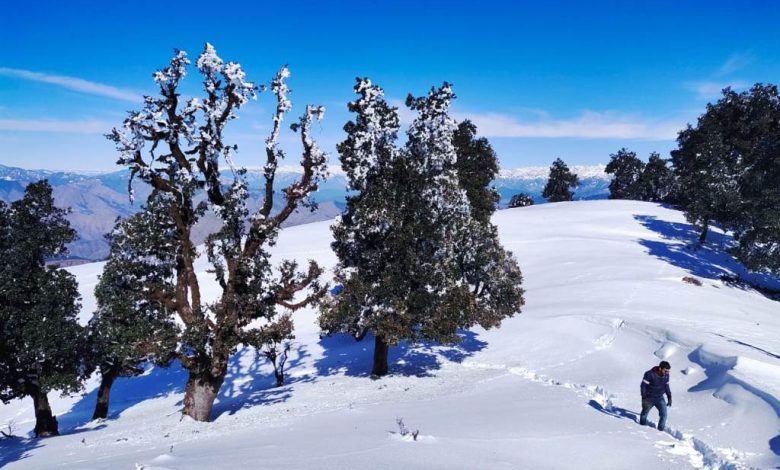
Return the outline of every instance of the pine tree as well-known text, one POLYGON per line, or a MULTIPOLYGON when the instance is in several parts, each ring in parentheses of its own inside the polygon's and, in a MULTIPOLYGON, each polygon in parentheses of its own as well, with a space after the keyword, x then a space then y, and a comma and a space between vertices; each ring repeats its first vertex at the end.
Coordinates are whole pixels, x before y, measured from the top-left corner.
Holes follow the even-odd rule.
POLYGON ((724 229, 732 231, 738 244, 732 252, 751 269, 780 273, 780 185, 780 165, 777 156, 780 151, 780 101, 776 85, 765 85, 758 83, 749 90, 739 93, 727 88, 723 90, 723 97, 714 104, 708 104, 705 113, 699 117, 696 127, 689 126, 678 136, 678 147, 672 154, 680 202, 688 220, 701 229, 700 242, 704 241, 710 223, 716 223, 724 229))
POLYGON ((755 84, 750 90, 741 93, 730 103, 738 107, 727 127, 731 132, 727 137, 730 150, 739 156, 740 175, 739 186, 740 208, 732 226, 738 243, 732 253, 750 269, 780 274, 780 157, 780 98, 776 85, 755 84))
POLYGON ((548 181, 543 191, 542 196, 550 202, 572 201, 574 196, 573 189, 579 185, 579 180, 577 176, 571 172, 566 164, 559 158, 553 162, 550 171, 548 181))
POLYGON ((635 152, 630 151, 626 148, 622 148, 616 153, 610 155, 610 160, 606 167, 605 173, 614 175, 609 185, 610 194, 608 199, 625 199, 642 200, 641 190, 639 182, 646 165, 637 157, 635 152))
POLYGON ((125 220, 118 221, 113 230, 107 237, 110 243, 110 253, 95 291, 97 308, 88 326, 91 358, 101 373, 101 382, 92 419, 107 418, 111 386, 118 377, 132 377, 142 373, 144 362, 166 366, 175 355, 178 328, 172 320, 171 308, 162 300, 173 296, 173 275, 176 261, 175 224, 170 218, 170 200, 164 193, 156 195, 142 211, 125 220))
POLYGON ((489 186, 495 178, 499 171, 497 156, 486 138, 476 138, 477 128, 470 120, 464 120, 458 124, 453 137, 453 143, 457 156, 456 167, 460 186, 465 190, 472 208, 472 216, 482 222, 487 223, 494 212, 500 196, 494 188, 489 186))
POLYGON ((530 206, 534 204, 533 198, 529 195, 525 193, 518 193, 520 194, 513 195, 509 202, 508 206, 509 208, 524 207, 530 206))
POLYGON ((0 250, 0 326, 3 349, 0 359, 0 400, 7 402, 12 399, 28 396, 33 399, 36 418, 35 434, 40 437, 59 434, 58 423, 50 408, 47 393, 55 389, 65 394, 78 391, 89 372, 82 360, 85 350, 85 333, 76 318, 80 307, 77 286, 74 276, 54 265, 48 267, 44 264, 49 259, 67 254, 66 244, 73 240, 76 234, 66 219, 67 211, 54 206, 51 186, 44 180, 27 186, 23 198, 8 206, 0 204, 0 250))
POLYGON ((667 165, 667 160, 661 158, 658 153, 652 152, 649 157, 648 162, 644 167, 637 184, 639 199, 644 201, 655 202, 670 202, 670 197, 674 183, 674 176, 673 172, 667 165))
POLYGON ((716 222, 727 228, 731 227, 740 210, 739 181, 740 173, 740 155, 731 148, 728 137, 731 131, 727 129, 730 123, 738 119, 737 93, 726 88, 724 97, 716 105, 708 104, 706 113, 699 117, 696 128, 689 126, 678 134, 678 149, 671 151, 673 166, 679 189, 677 196, 687 218, 700 232, 699 242, 704 243, 711 223, 716 222))
POLYGON ((173 310, 184 327, 179 339, 178 358, 190 374, 185 390, 183 413, 199 421, 208 421, 216 397, 225 379, 229 359, 240 344, 264 348, 269 330, 277 334, 279 325, 293 326, 286 314, 319 299, 326 290, 317 282, 322 269, 312 260, 306 270, 300 273, 296 262, 284 261, 274 270, 267 248, 276 242, 281 225, 299 206, 315 207, 309 198, 326 174, 325 156, 311 136, 312 122, 323 117, 324 108, 307 106, 304 115, 290 127, 300 134, 303 149, 301 178, 280 191, 284 197, 280 210, 273 213, 275 196, 280 194, 274 184, 277 167, 285 155, 277 143, 284 116, 291 108, 286 81, 290 73, 285 65, 276 75, 270 87, 276 98, 272 130, 266 141, 264 199, 259 210, 251 214, 247 206, 248 192, 244 169, 235 167, 231 158, 238 147, 227 142, 224 136, 225 127, 248 100, 255 98, 257 87, 246 79, 240 64, 222 61, 209 43, 195 64, 203 77, 204 97, 181 102, 179 87, 190 63, 185 52, 177 51, 169 66, 154 75, 161 97, 147 97, 142 111, 131 112, 122 129, 114 129, 109 138, 115 142, 121 155, 118 163, 131 169, 131 181, 135 176, 153 187, 155 193, 166 193, 171 199, 170 215, 175 225, 176 265, 173 292, 160 300, 173 310), (221 228, 207 237, 206 250, 211 269, 221 290, 219 300, 213 303, 203 302, 194 264, 198 254, 192 236, 195 223, 209 209, 218 214, 222 222, 221 228), (226 165, 232 171, 232 185, 224 186, 220 176, 226 165), (296 298, 296 294, 309 290, 307 296, 296 298))
POLYGON ((473 194, 489 194, 489 190, 475 181, 460 184, 458 176, 458 156, 453 141, 456 125, 447 112, 454 95, 448 83, 421 98, 407 97, 407 105, 419 114, 408 131, 406 147, 399 150, 395 145, 399 124, 397 110, 388 106, 383 97, 383 91, 366 79, 359 79, 354 91, 360 96, 348 106, 357 119, 346 124, 347 139, 338 146, 343 168, 355 194, 348 198, 346 211, 333 229, 335 239, 333 247, 339 259, 335 277, 344 288, 323 306, 320 324, 325 333, 348 332, 360 341, 368 332, 373 332, 375 343, 372 374, 380 376, 388 374, 387 349, 403 340, 459 341, 457 330, 479 324, 487 328, 498 325, 502 319, 518 312, 522 303, 521 274, 510 254, 501 248, 489 219, 493 211, 482 204, 472 208, 465 186, 474 189, 473 194), (481 220, 471 214, 481 214, 481 220))

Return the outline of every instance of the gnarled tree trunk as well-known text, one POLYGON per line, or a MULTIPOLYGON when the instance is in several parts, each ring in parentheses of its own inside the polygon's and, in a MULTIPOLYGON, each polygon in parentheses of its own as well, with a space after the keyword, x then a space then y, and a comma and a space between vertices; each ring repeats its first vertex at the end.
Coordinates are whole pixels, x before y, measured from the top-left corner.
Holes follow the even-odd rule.
POLYGON ((102 373, 101 383, 98 392, 96 406, 91 420, 102 419, 106 419, 108 412, 110 391, 114 381, 117 376, 117 372, 111 371, 102 373))
POLYGON ((215 368, 222 372, 217 377, 211 374, 211 368, 193 368, 189 370, 189 377, 186 385, 184 403, 183 414, 190 417, 195 420, 204 422, 209 421, 214 402, 224 381, 227 371, 227 362, 224 362, 224 366, 215 368))
POLYGON ((46 393, 36 387, 32 391, 31 396, 34 402, 36 421, 34 432, 37 437, 46 437, 59 435, 57 418, 52 413, 50 405, 46 393))
POLYGON ((373 362, 372 375, 377 376, 383 376, 388 374, 388 357, 389 345, 379 336, 375 336, 375 342, 374 357, 373 362))

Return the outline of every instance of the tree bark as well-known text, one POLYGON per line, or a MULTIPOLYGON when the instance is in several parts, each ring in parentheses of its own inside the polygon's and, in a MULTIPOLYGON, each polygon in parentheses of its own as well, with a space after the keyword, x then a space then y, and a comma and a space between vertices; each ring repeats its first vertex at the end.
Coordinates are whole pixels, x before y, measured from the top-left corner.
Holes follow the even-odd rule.
POLYGON ((205 422, 209 421, 214 402, 221 386, 224 381, 226 371, 218 377, 214 377, 207 372, 200 372, 196 370, 190 370, 187 384, 185 390, 184 407, 182 413, 197 421, 205 422))
POLYGON ((704 220, 703 227, 699 237, 699 244, 702 245, 705 243, 707 234, 708 234, 708 230, 709 226, 708 221, 704 220))
POLYGON ((46 437, 59 435, 57 418, 52 413, 47 394, 36 387, 31 394, 34 404, 36 420, 36 424, 34 430, 36 437, 46 437))
POLYGON ((112 371, 110 372, 106 372, 102 374, 101 382, 98 393, 96 405, 92 418, 92 420, 101 419, 106 419, 108 412, 110 391, 117 374, 112 371))
POLYGON ((375 336, 375 344, 373 364, 372 375, 381 377, 388 374, 388 357, 389 345, 379 336, 375 336))

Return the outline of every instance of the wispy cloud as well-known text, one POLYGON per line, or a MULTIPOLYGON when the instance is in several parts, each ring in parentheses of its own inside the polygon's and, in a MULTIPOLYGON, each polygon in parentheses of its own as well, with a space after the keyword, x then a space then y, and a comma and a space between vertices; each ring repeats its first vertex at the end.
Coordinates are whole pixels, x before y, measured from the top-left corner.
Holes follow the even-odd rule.
POLYGON ((73 77, 58 75, 54 75, 43 73, 19 69, 0 67, 0 75, 56 85, 69 89, 85 93, 138 103, 143 99, 141 95, 112 86, 73 77))
POLYGON ((720 95, 722 90, 727 87, 731 87, 733 89, 741 89, 748 86, 746 82, 738 80, 736 81, 704 81, 686 82, 685 87, 690 90, 695 92, 701 99, 709 99, 716 98, 720 95))
POLYGON ((109 132, 116 123, 111 123, 98 120, 90 120, 72 121, 44 119, 36 120, 0 119, 0 131, 46 132, 69 133, 92 134, 105 134, 109 132))
POLYGON ((481 114, 477 113, 453 113, 456 120, 469 119, 477 125, 480 134, 489 137, 561 138, 602 139, 674 140, 678 132, 685 124, 684 120, 664 121, 643 120, 637 117, 614 112, 595 112, 589 111, 569 119, 558 119, 548 118, 534 121, 522 120, 510 115, 494 113, 481 114))
POLYGON ((725 76, 737 71, 749 65, 754 59, 753 55, 747 52, 737 53, 731 55, 716 72, 716 76, 725 76))
MULTIPOLYGON (((685 126, 685 119, 666 121, 653 121, 617 112, 602 112, 586 111, 575 117, 567 119, 556 119, 546 110, 534 108, 521 108, 512 114, 504 113, 451 112, 451 116, 459 121, 469 118, 478 128, 479 135, 487 137, 535 138, 623 139, 652 140, 675 140, 678 132, 685 126)), ((407 108, 401 100, 390 98, 387 103, 398 107, 399 115, 402 124, 408 125, 417 117, 417 113, 407 108)))

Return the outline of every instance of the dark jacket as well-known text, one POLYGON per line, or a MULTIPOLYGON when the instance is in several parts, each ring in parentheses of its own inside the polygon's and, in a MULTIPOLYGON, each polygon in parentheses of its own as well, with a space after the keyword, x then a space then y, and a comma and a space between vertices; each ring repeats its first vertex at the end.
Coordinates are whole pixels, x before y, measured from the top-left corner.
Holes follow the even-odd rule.
POLYGON ((642 382, 640 386, 641 396, 644 399, 653 399, 660 398, 665 394, 670 402, 671 400, 671 393, 669 385, 669 375, 665 375, 661 373, 660 369, 657 365, 645 373, 642 382))

